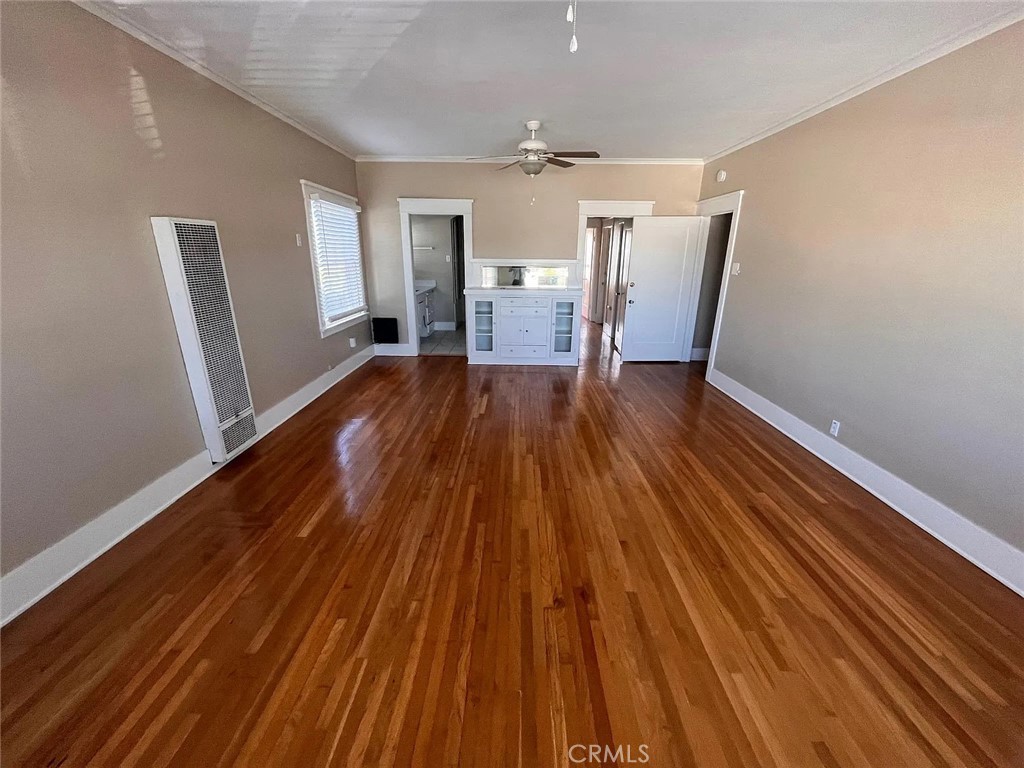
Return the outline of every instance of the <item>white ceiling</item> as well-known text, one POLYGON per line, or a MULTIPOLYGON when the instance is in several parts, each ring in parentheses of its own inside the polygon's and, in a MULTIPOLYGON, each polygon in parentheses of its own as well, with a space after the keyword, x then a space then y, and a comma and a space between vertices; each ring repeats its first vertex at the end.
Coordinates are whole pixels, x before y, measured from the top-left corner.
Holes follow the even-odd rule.
POLYGON ((544 121, 543 136, 553 149, 596 149, 609 158, 708 158, 862 90, 1021 17, 1021 3, 855 3, 603 2, 578 0, 578 53, 569 55, 570 25, 565 22, 566 1, 498 2, 351 2, 347 1, 275 2, 145 2, 91 4, 91 8, 196 66, 354 156, 464 156, 508 153, 523 136, 522 121, 533 118, 544 121))

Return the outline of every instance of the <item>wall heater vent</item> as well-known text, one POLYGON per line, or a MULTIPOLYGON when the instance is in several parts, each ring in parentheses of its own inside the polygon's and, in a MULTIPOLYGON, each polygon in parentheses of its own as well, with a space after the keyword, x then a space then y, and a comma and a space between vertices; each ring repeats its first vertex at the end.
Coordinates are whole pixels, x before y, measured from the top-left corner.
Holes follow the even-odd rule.
POLYGON ((231 458, 252 443, 257 435, 250 392, 236 326, 217 228, 215 222, 153 216, 152 224, 176 329, 205 441, 214 462, 221 462, 231 458))

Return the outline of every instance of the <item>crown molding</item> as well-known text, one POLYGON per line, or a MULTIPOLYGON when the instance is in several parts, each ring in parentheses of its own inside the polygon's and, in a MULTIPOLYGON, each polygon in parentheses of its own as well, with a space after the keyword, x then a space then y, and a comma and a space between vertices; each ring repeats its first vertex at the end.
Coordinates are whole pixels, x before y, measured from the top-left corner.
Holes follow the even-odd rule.
POLYGON ((893 66, 878 73, 857 85, 842 91, 823 101, 709 156, 702 161, 707 164, 771 136, 894 79, 1024 19, 1024 4, 1023 6, 996 15, 967 30, 960 32, 933 45, 893 66))
MULTIPOLYGON (((511 154, 507 159, 471 159, 461 156, 400 156, 378 155, 356 155, 355 162, 390 163, 458 163, 481 164, 507 164, 512 158, 511 154)), ((681 165, 702 166, 705 160, 698 158, 565 158, 578 165, 681 165)))
POLYGON ((340 146, 264 101, 257 96, 236 83, 214 72, 201 63, 176 48, 169 42, 153 35, 117 13, 107 5, 91 0, 72 0, 76 5, 178 62, 195 72, 203 76, 329 148, 351 160, 355 161, 355 152, 340 146))

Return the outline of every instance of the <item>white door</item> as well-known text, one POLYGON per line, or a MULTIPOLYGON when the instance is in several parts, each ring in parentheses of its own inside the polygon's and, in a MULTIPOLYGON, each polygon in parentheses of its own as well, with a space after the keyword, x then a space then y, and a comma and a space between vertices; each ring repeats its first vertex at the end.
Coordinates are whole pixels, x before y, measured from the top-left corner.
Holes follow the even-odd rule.
POLYGON ((638 216, 633 219, 632 239, 628 262, 628 277, 625 296, 626 304, 623 335, 621 341, 621 356, 623 361, 689 361, 690 353, 686 336, 693 331, 688 328, 693 291, 699 238, 702 218, 695 216, 638 216))
POLYGON ((549 323, 549 319, 547 315, 536 317, 523 317, 523 339, 522 343, 528 345, 547 345, 547 334, 549 323))
POLYGON ((523 317, 518 316, 502 315, 499 320, 499 340, 501 344, 508 345, 521 345, 524 343, 523 338, 523 317))

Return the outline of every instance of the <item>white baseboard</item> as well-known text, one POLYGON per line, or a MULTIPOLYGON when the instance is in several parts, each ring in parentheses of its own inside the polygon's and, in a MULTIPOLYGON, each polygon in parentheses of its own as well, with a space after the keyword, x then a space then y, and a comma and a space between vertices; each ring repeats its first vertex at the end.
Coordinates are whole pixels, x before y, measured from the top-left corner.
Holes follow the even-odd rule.
POLYGON ((436 331, 453 331, 457 330, 457 326, 456 322, 452 321, 435 321, 434 326, 436 331))
POLYGON ((710 348, 696 348, 696 347, 691 350, 690 362, 700 361, 707 361, 709 358, 710 348))
POLYGON ((373 347, 365 347, 299 390, 256 417, 257 431, 261 437, 268 433, 302 409, 329 389, 375 356, 373 347))
POLYGON ((716 369, 708 372, 708 382, 859 485, 950 548, 1020 595, 1024 596, 1024 552, 967 519, 957 512, 867 459, 716 369))
MULTIPOLYGON (((0 578, 0 626, 4 625, 70 578, 76 573, 158 514, 227 463, 212 464, 208 452, 204 450, 168 472, 53 545, 0 578)), ((263 437, 374 356, 373 349, 368 347, 360 351, 284 400, 256 417, 258 436, 263 437)))
POLYGON ((208 450, 204 450, 168 472, 123 501, 103 513, 69 535, 0 578, 0 625, 5 624, 57 587, 212 474, 222 465, 212 465, 208 450))
POLYGON ((411 343, 399 344, 374 344, 374 353, 378 356, 418 356, 418 349, 417 345, 411 343))

